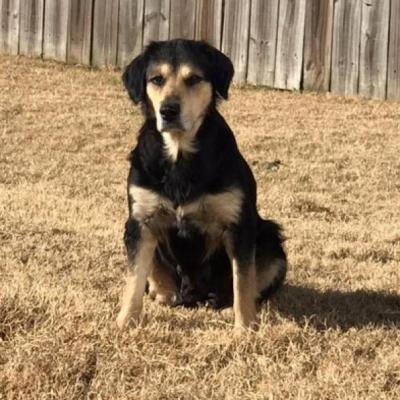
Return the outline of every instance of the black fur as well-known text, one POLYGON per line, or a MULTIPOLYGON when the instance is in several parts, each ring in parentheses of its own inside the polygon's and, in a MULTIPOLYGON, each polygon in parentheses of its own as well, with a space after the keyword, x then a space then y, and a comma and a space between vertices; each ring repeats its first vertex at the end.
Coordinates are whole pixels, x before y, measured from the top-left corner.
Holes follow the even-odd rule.
POLYGON ((137 220, 129 218, 125 224, 124 241, 127 250, 127 254, 129 259, 133 259, 137 252, 137 244, 140 239, 141 234, 140 231, 140 226, 137 220))
MULTIPOLYGON (((179 40, 165 42, 155 42, 149 45, 142 55, 136 57, 123 73, 123 81, 131 99, 136 103, 141 103, 145 117, 145 121, 140 131, 137 144, 130 156, 131 166, 128 179, 128 185, 133 184, 149 189, 170 200, 176 206, 195 200, 206 194, 215 194, 231 188, 238 188, 245 194, 239 222, 234 226, 226 228, 232 232, 235 256, 242 261, 249 259, 257 243, 256 259, 286 259, 282 244, 282 239, 279 226, 271 221, 264 221, 259 217, 256 207, 256 182, 248 165, 239 151, 233 133, 215 106, 219 98, 227 99, 229 86, 233 75, 233 66, 229 59, 220 52, 203 42, 179 40), (166 61, 175 67, 184 62, 189 62, 201 69, 213 88, 213 97, 196 137, 198 151, 185 157, 179 156, 174 163, 165 155, 162 137, 156 126, 156 121, 146 94, 146 70, 152 62, 166 61)), ((225 249, 221 246, 207 259, 203 258, 207 251, 206 239, 187 221, 180 221, 169 228, 167 244, 160 242, 155 256, 171 271, 180 289, 176 304, 191 306, 207 302, 213 307, 220 308, 232 304, 232 275, 230 262, 225 249)), ((135 245, 132 239, 137 233, 137 223, 127 222, 126 242, 128 253, 133 251, 135 245)), ((128 196, 130 215, 129 221, 132 221, 132 199, 128 196)), ((268 287, 263 295, 269 295, 276 287, 268 287)), ((284 278, 284 271, 274 285, 278 286, 284 278)))

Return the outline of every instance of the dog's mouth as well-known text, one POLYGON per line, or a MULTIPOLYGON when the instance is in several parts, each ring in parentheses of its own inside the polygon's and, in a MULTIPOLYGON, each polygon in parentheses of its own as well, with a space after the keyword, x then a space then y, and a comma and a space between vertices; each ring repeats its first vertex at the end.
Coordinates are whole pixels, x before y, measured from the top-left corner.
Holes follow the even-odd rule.
POLYGON ((160 132, 180 132, 182 133, 186 130, 184 126, 180 120, 170 121, 161 120, 160 132))
POLYGON ((195 134, 201 125, 205 117, 205 113, 203 113, 194 119, 181 113, 174 118, 167 118, 163 117, 159 111, 156 114, 156 118, 157 130, 161 133, 165 133, 167 132, 179 135, 180 136, 184 136, 188 134, 195 134))

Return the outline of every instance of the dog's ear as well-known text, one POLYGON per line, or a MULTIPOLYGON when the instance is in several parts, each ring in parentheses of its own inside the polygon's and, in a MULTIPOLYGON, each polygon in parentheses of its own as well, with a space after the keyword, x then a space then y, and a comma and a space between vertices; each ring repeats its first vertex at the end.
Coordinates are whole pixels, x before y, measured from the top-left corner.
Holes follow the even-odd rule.
POLYGON ((210 79, 212 84, 218 95, 225 99, 229 98, 228 97, 228 93, 229 89, 234 73, 234 68, 232 63, 230 59, 224 54, 220 51, 210 45, 206 44, 206 52, 208 56, 211 70, 210 73, 210 79))
POLYGON ((136 105, 144 99, 145 85, 145 63, 144 56, 141 54, 134 59, 126 68, 123 74, 122 79, 130 97, 136 105))

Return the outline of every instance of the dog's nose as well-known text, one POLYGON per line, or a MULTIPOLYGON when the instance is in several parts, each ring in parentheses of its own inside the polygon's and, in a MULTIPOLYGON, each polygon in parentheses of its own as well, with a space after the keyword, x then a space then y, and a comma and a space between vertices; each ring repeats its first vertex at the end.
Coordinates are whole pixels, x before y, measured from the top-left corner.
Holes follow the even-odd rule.
POLYGON ((163 103, 160 109, 160 113, 163 119, 168 122, 172 122, 172 121, 176 120, 180 113, 180 104, 176 102, 163 103))

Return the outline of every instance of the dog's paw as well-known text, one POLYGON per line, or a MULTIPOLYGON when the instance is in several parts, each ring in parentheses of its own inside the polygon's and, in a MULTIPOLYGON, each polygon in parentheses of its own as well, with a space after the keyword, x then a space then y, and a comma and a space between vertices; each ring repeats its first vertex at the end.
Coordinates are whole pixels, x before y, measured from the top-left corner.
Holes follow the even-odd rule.
POLYGON ((207 308, 209 308, 214 310, 218 310, 222 308, 220 298, 214 293, 209 293, 205 302, 206 309, 207 308))
POLYGON ((154 301, 155 301, 160 304, 173 306, 176 301, 177 296, 175 292, 170 292, 160 293, 156 291, 149 291, 149 297, 154 301))
POLYGON ((123 330, 128 324, 128 319, 125 315, 121 315, 121 312, 117 317, 116 322, 116 326, 119 330, 123 330))
POLYGON ((248 334, 250 332, 254 332, 258 331, 259 327, 259 325, 256 319, 252 320, 244 321, 235 321, 234 329, 234 333, 240 335, 248 334))
POLYGON ((207 298, 205 302, 206 307, 209 308, 216 310, 221 310, 225 308, 230 307, 232 302, 227 299, 226 297, 222 297, 216 294, 211 292, 212 293, 208 293, 207 298))
POLYGON ((116 321, 116 325, 119 330, 121 330, 125 329, 128 325, 132 324, 136 326, 137 325, 139 324, 141 315, 141 310, 139 310, 128 312, 121 310, 117 317, 116 321))

